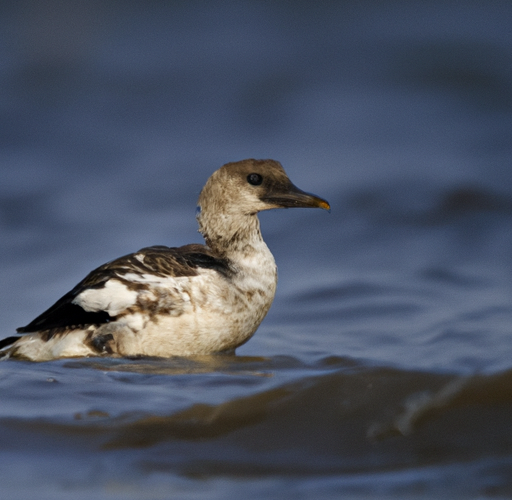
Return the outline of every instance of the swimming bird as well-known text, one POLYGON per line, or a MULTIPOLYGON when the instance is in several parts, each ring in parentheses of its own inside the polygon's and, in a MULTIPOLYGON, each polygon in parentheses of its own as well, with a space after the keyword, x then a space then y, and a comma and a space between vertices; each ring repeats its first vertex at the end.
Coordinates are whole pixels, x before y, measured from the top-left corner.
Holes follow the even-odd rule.
POLYGON ((298 207, 330 209, 328 202, 314 195, 302 191, 292 184, 280 163, 276 161, 248 159, 226 164, 213 173, 200 193, 197 211, 197 220, 206 245, 191 244, 180 247, 151 246, 109 262, 95 269, 53 305, 26 326, 16 329, 20 336, 12 336, 0 341, 0 356, 35 361, 46 361, 60 358, 94 356, 151 356, 166 357, 234 353, 235 349, 250 339, 267 313, 274 298, 277 282, 277 270, 274 257, 263 240, 257 213, 268 209, 298 207))

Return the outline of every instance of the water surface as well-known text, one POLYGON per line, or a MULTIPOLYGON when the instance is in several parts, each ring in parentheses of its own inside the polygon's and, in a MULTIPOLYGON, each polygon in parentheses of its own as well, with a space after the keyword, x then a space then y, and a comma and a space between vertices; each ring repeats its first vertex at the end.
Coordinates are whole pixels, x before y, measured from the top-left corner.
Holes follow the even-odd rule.
POLYGON ((75 285, 92 267, 150 244, 180 245, 200 241, 193 215, 198 193, 211 172, 226 162, 251 157, 281 160, 294 183, 331 201, 332 213, 300 209, 262 213, 262 230, 279 266, 278 294, 270 312, 253 339, 238 350, 237 356, 187 359, 63 360, 40 364, 17 361, 0 362, 0 482, 3 494, 10 498, 320 498, 500 498, 512 495, 512 334, 512 169, 512 56, 511 7, 505 2, 334 2, 322 4, 250 1, 236 4, 191 2, 27 3, 0 7, 0 162, 0 309, 3 337, 29 321, 75 285))

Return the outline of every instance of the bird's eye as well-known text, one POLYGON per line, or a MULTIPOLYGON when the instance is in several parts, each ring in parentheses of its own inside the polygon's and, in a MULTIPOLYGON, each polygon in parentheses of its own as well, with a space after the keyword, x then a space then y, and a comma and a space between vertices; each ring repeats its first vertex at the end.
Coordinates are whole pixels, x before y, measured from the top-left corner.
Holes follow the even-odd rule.
POLYGON ((259 174, 255 173, 252 173, 247 176, 247 180, 249 183, 250 184, 255 186, 260 185, 261 185, 263 181, 263 177, 259 174))

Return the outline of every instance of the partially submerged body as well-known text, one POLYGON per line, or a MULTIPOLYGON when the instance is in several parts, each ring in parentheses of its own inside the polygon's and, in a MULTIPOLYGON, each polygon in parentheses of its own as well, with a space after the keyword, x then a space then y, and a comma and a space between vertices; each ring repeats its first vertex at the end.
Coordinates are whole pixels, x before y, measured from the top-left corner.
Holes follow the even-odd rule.
POLYGON ((232 352, 252 336, 270 308, 276 291, 277 271, 274 259, 262 238, 257 212, 271 208, 305 207, 330 208, 326 201, 297 189, 289 180, 279 163, 271 160, 245 160, 240 162, 227 164, 212 175, 200 194, 197 219, 207 246, 195 244, 177 248, 149 247, 106 264, 93 271, 73 289, 28 325, 17 330, 21 337, 10 337, 0 342, 0 356, 42 361, 58 358, 107 355, 114 356, 185 356, 232 352))

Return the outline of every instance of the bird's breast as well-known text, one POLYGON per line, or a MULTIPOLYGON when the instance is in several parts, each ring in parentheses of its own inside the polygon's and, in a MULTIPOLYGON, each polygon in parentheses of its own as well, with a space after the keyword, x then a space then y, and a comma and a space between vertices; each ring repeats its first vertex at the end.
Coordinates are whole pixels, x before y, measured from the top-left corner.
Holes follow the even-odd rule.
POLYGON ((206 354, 234 349, 249 339, 256 330, 268 311, 275 295, 277 278, 277 273, 274 259, 268 250, 257 259, 252 256, 232 262, 234 271, 227 277, 211 269, 201 270, 197 276, 180 278, 163 282, 150 284, 141 296, 145 300, 139 300, 140 308, 133 308, 123 321, 128 326, 140 325, 140 328, 130 328, 135 335, 122 335, 119 347, 120 352, 128 354, 135 349, 142 350, 144 354, 161 356, 178 355, 206 354))

